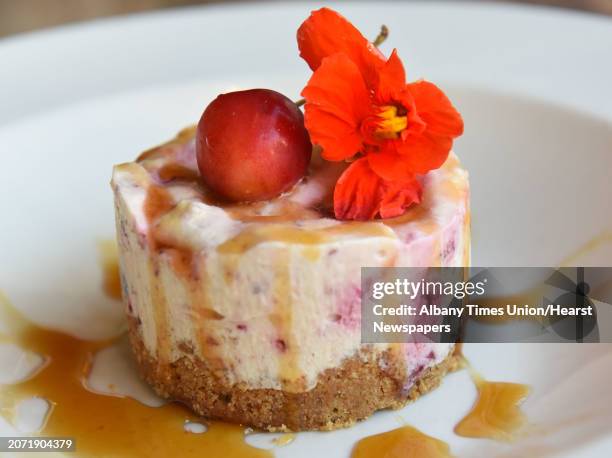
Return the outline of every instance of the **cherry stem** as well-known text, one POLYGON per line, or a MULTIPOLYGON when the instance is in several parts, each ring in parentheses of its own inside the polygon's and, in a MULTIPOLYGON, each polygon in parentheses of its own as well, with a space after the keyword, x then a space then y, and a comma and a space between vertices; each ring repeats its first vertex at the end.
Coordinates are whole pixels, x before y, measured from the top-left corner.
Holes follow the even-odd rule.
POLYGON ((378 35, 373 42, 373 45, 377 47, 381 45, 387 38, 389 34, 389 30, 387 26, 383 24, 378 35))
MULTIPOLYGON (((389 35, 389 30, 387 26, 383 24, 382 26, 381 24, 380 32, 372 43, 376 47, 380 46, 388 37, 389 35)), ((303 106, 306 102, 307 101, 303 98, 295 102, 296 106, 299 107, 303 106)))

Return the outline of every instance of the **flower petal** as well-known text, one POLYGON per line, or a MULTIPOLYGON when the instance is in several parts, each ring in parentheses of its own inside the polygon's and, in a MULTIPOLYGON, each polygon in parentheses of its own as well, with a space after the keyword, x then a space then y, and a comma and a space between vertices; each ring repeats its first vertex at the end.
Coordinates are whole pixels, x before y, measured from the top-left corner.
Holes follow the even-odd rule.
POLYGON ((361 120, 368 116, 370 109, 370 96, 362 76, 354 62, 344 54, 336 54, 324 59, 320 67, 314 72, 307 85, 302 92, 302 96, 306 99, 305 112, 305 125, 310 134, 312 142, 321 146, 323 157, 328 160, 343 160, 354 156, 362 147, 362 140, 359 130, 361 120))
POLYGON ((379 204, 382 196, 381 191, 381 180, 370 168, 368 162, 365 158, 361 158, 352 163, 343 173, 337 181, 334 191, 334 210, 336 218, 344 220, 366 220, 373 219, 379 211, 379 204))
POLYGON ((422 187, 420 183, 417 179, 403 181, 387 181, 383 182, 383 195, 380 204, 379 211, 381 218, 390 218, 398 216, 404 213, 409 206, 420 203, 422 194, 422 187))
POLYGON ((461 116, 444 93, 437 86, 430 82, 426 81, 420 81, 408 84, 406 87, 413 97, 420 118, 427 126, 427 131, 433 134, 447 136, 454 138, 460 136, 463 132, 464 124, 461 116))
MULTIPOLYGON (((415 174, 424 174, 439 167, 445 162, 452 147, 453 139, 463 133, 463 120, 444 93, 433 84, 425 81, 422 81, 406 85, 406 90, 398 95, 405 107, 412 103, 412 107, 408 114, 408 128, 402 134, 400 139, 391 141, 386 143, 386 151, 395 152, 402 157, 402 166, 411 170, 415 174)), ((377 167, 377 172, 383 176, 389 175, 377 167)), ((380 165, 374 163, 372 167, 380 165)))
POLYGON ((404 68, 402 62, 397 53, 395 48, 391 55, 384 65, 379 68, 376 79, 376 83, 374 88, 376 96, 376 101, 381 105, 390 104, 395 97, 395 94, 405 89, 406 83, 406 77, 404 68))
POLYGON ((371 168, 366 158, 361 158, 351 164, 344 172, 336 184, 334 192, 334 211, 337 219, 368 220, 375 218, 378 213, 383 218, 390 218, 403 214, 408 207, 414 203, 419 203, 421 199, 422 189, 420 182, 415 177, 405 180, 385 180, 379 177, 371 168))
POLYGON ((338 13, 328 8, 322 8, 311 13, 310 17, 303 22, 297 32, 297 39, 301 57, 305 60, 313 71, 317 70, 322 63, 323 59, 339 52, 346 54, 350 59, 354 61, 368 82, 372 82, 375 75, 375 67, 384 63, 385 59, 382 53, 372 44, 346 19, 338 13))
POLYGON ((424 174, 430 171, 438 168, 444 164, 452 147, 452 138, 448 136, 435 135, 427 130, 422 134, 408 137, 401 143, 396 143, 398 152, 402 156, 402 160, 405 166, 411 169, 414 174, 424 174))
POLYGON ((379 152, 366 154, 370 166, 375 173, 385 180, 411 180, 414 176, 413 166, 409 158, 406 157, 399 154, 387 151, 381 151, 379 152))

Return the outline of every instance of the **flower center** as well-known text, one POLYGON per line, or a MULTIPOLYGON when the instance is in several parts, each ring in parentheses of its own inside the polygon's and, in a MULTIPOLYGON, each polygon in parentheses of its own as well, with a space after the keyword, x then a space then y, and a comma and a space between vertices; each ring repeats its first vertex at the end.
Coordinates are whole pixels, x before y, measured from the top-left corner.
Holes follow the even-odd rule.
POLYGON ((403 130, 407 128, 407 110, 403 107, 398 107, 394 105, 380 106, 380 111, 377 115, 380 120, 377 124, 377 128, 374 133, 380 138, 389 139, 396 139, 403 130))

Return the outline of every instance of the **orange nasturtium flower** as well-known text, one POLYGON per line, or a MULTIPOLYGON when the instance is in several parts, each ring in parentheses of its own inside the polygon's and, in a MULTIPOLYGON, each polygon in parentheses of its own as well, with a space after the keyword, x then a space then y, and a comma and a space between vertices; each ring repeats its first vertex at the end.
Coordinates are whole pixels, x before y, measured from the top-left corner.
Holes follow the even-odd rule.
POLYGON ((337 181, 334 192, 334 212, 338 219, 368 220, 377 217, 387 218, 401 215, 411 204, 420 202, 421 194, 420 178, 429 171, 439 168, 446 160, 452 146, 453 139, 463 133, 463 119, 442 91, 432 83, 422 80, 407 84, 403 65, 395 49, 388 59, 347 20, 331 9, 325 8, 313 12, 299 28, 297 37, 300 54, 314 72, 301 94, 305 99, 305 123, 313 143, 321 146, 323 158, 330 161, 347 161, 351 163, 337 181))

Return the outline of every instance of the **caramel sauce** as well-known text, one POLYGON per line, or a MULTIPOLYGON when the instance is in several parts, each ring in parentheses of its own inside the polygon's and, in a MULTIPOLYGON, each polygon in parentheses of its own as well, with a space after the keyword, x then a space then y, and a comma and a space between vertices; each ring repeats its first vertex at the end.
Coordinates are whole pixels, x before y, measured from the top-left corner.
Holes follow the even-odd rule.
POLYGON ((136 162, 140 162, 159 157, 163 157, 163 147, 164 145, 160 146, 157 146, 153 148, 147 150, 143 152, 137 157, 136 162))
POLYGON ((410 222, 418 222, 419 226, 425 233, 429 234, 434 233, 438 226, 433 219, 431 212, 431 210, 423 205, 413 205, 406 210, 402 215, 396 217, 383 220, 384 224, 391 227, 406 224, 410 222))
POLYGON ((208 277, 204 264, 198 265, 194 262, 198 259, 191 250, 184 250, 159 245, 158 238, 156 234, 156 223, 160 217, 174 207, 175 203, 171 195, 165 188, 151 184, 148 188, 144 206, 149 229, 150 252, 152 256, 152 261, 149 276, 149 282, 153 296, 152 301, 156 306, 154 311, 156 328, 157 344, 156 356, 163 361, 169 361, 170 337, 170 331, 167 324, 169 320, 166 292, 162 283, 159 279, 160 259, 161 254, 168 256, 171 264, 176 272, 188 279, 196 278, 198 282, 188 282, 191 305, 197 327, 197 338, 201 354, 212 367, 221 367, 222 364, 218 357, 215 349, 218 343, 207 324, 212 320, 218 320, 224 318, 212 308, 205 287, 208 277))
POLYGON ((377 458, 381 457, 390 458, 452 458, 448 444, 440 440, 427 435, 410 426, 406 426, 379 434, 367 437, 358 441, 352 451, 351 458, 377 458))
POLYGON ((331 241, 337 237, 347 234, 354 234, 358 236, 383 237, 395 238, 395 234, 388 228, 381 224, 355 223, 345 223, 317 229, 306 229, 295 226, 289 226, 274 224, 261 226, 257 225, 248 226, 236 236, 220 245, 217 249, 219 253, 243 254, 250 249, 264 242, 279 242, 304 245, 317 245, 331 241))
POLYGON ((194 279, 199 275, 194 265, 194 251, 187 249, 181 249, 162 246, 161 249, 165 255, 169 257, 169 262, 173 270, 183 278, 189 278, 194 279))
POLYGON ((102 283, 102 288, 106 295, 113 299, 121 300, 122 295, 122 291, 119 264, 118 263, 118 252, 116 242, 113 240, 103 240, 98 243, 99 255, 103 278, 102 283))
MULTIPOLYGON (((322 213, 320 208, 307 208, 300 204, 291 201, 288 194, 272 200, 273 204, 277 207, 272 214, 262 214, 264 209, 270 202, 245 203, 232 205, 214 198, 209 191, 204 190, 203 200, 208 204, 220 206, 234 219, 247 223, 264 223, 269 224, 293 222, 321 218, 322 213)), ((164 159, 164 163, 155 170, 149 170, 149 173, 156 174, 162 182, 179 180, 196 182, 200 188, 201 181, 198 170, 177 162, 177 152, 194 138, 196 129, 194 125, 181 131, 176 138, 165 144, 145 152, 138 157, 137 163, 150 159, 164 159)), ((344 223, 340 225, 344 233, 353 232, 357 235, 387 236, 390 234, 369 234, 365 227, 370 227, 372 232, 381 232, 376 226, 386 226, 391 227, 412 222, 418 223, 419 229, 428 235, 433 233, 440 227, 429 207, 431 202, 425 202, 410 208, 400 217, 377 221, 381 224, 365 223, 344 223)), ((271 229, 270 233, 254 235, 247 228, 241 240, 234 240, 234 245, 245 244, 244 251, 263 241, 284 241, 290 243, 319 244, 324 242, 318 240, 316 236, 304 235, 298 227, 281 234, 277 229, 271 229)), ((457 187, 455 180, 450 179, 438 186, 436 193, 454 200, 468 197, 468 190, 462 187, 457 187)), ((325 162, 321 160, 317 161, 320 153, 315 149, 311 166, 311 173, 321 167, 325 162)), ((451 155, 442 167, 446 172, 458 166, 458 159, 451 155)), ((307 258, 316 260, 318 256, 313 249, 305 252, 307 258)), ((168 211, 171 207, 156 211, 158 218, 168 211)), ((322 199, 321 205, 327 205, 330 195, 322 199)), ((431 200, 431 196, 426 196, 426 200, 431 200)), ((469 258, 468 253, 463 256, 469 258)), ((466 252, 470 249, 468 244, 466 252)), ((163 199, 151 199, 157 201, 163 199)))
MULTIPOLYGON (((200 174, 198 169, 182 163, 178 157, 180 152, 195 135, 195 127, 189 127, 180 132, 176 138, 164 144, 144 152, 135 161, 139 163, 150 160, 160 160, 161 164, 144 165, 150 175, 156 177, 159 182, 166 183, 173 181, 178 181, 193 184, 201 191, 201 198, 204 203, 221 207, 234 219, 247 223, 271 223, 292 222, 303 220, 320 218, 321 214, 317 210, 305 207, 288 199, 286 195, 271 200, 276 207, 271 214, 262 214, 264 209, 270 202, 258 202, 233 204, 222 199, 209 189, 203 185, 200 174)), ((157 217, 163 216, 170 208, 159 211, 157 217)))
MULTIPOLYGON (((87 389, 85 383, 95 352, 109 345, 108 341, 97 342, 80 340, 59 332, 43 329, 18 318, 19 323, 11 323, 11 330, 22 329, 10 339, 22 347, 46 357, 48 361, 44 367, 23 382, 12 385, 3 385, 0 389, 0 400, 3 412, 11 412, 20 401, 35 396, 48 400, 52 407, 40 434, 51 436, 68 436, 76 438, 77 456, 97 457, 120 456, 130 457, 161 456, 238 458, 272 458, 270 452, 251 447, 244 441, 245 433, 243 427, 215 422, 205 422, 209 429, 201 434, 188 433, 183 427, 185 421, 205 423, 181 404, 171 403, 158 407, 149 407, 131 398, 98 394, 87 389)), ((13 310, 7 314, 17 315, 13 310)))
POLYGON ((157 174, 159 178, 162 182, 167 182, 176 180, 187 181, 191 181, 196 182, 200 180, 200 176, 199 171, 185 166, 178 163, 171 162, 163 166, 158 170, 157 174))
POLYGON ((268 242, 280 242, 290 244, 298 244, 304 246, 301 252, 305 259, 311 261, 316 261, 320 255, 319 245, 336 240, 340 236, 347 234, 352 234, 364 236, 396 238, 392 230, 381 224, 361 223, 355 223, 351 222, 317 229, 306 229, 298 227, 272 223, 263 225, 254 224, 246 226, 242 231, 232 238, 226 241, 217 247, 217 252, 221 254, 230 254, 223 260, 227 283, 231 285, 241 257, 244 253, 260 244, 268 242))
MULTIPOLYGON (((291 200, 291 192, 267 202, 260 202, 233 204, 221 200, 202 186, 198 170, 177 161, 177 152, 191 140, 195 134, 195 127, 189 127, 180 132, 176 138, 165 144, 144 152, 138 157, 137 162, 153 159, 163 160, 161 165, 157 164, 148 169, 148 173, 156 176, 163 183, 176 180, 196 183, 202 193, 201 198, 206 204, 218 206, 224 209, 231 218, 245 223, 267 224, 287 223, 321 218, 331 199, 331 195, 323 196, 320 203, 324 208, 308 208, 291 200), (267 207, 272 204, 272 209, 267 207)), ((439 226, 427 203, 416 205, 399 217, 362 223, 358 222, 342 222, 339 229, 314 231, 331 234, 335 231, 346 233, 354 232, 356 235, 391 236, 380 228, 386 226, 390 233, 392 227, 410 222, 418 223, 419 229, 428 234, 434 233, 439 226)), ((278 229, 270 229, 268 234, 264 234, 265 230, 255 236, 247 228, 241 241, 235 240, 236 244, 242 243, 246 245, 244 251, 263 241, 284 241, 290 243, 319 244, 325 241, 315 235, 304 235, 305 230, 297 228, 290 228, 282 235, 278 229)), ((155 213, 157 220, 175 205, 163 207, 166 202, 162 195, 162 187, 153 187, 147 200, 152 205, 159 205, 144 211, 155 213)), ((451 199, 458 199, 463 189, 457 189, 453 181, 440 187, 438 194, 448 195, 451 199)), ((456 158, 449 158, 442 168, 450 170, 459 162, 456 158)), ((325 162, 321 160, 317 166, 315 151, 311 165, 311 173, 321 167, 325 162)), ((306 257, 310 259, 319 258, 314 250, 306 250, 306 257)))
POLYGON ((319 259, 321 252, 318 246, 306 246, 301 252, 302 255, 307 259, 312 262, 316 261, 319 259))
POLYGON ((144 206, 144 213, 148 223, 149 232, 148 236, 149 248, 152 257, 152 261, 149 265, 148 274, 152 297, 152 303, 155 304, 154 310, 156 330, 156 357, 163 362, 169 361, 170 357, 169 353, 170 349, 170 335, 169 330, 166 324, 168 319, 168 310, 166 297, 162 283, 159 279, 159 273, 160 267, 157 243, 157 238, 155 233, 157 220, 164 214, 173 208, 175 204, 172 196, 166 188, 152 184, 150 184, 147 190, 144 206))
POLYGON ((291 243, 297 243, 305 245, 322 244, 326 239, 325 235, 319 231, 309 231, 300 228, 275 224, 260 226, 256 225, 248 226, 237 235, 219 246, 216 251, 225 254, 235 254, 239 255, 262 243, 272 241, 291 243))
POLYGON ((201 355, 212 369, 224 369, 224 363, 218 354, 217 347, 219 343, 211 329, 210 323, 225 318, 221 314, 214 310, 208 296, 208 274, 203 267, 198 272, 199 282, 195 283, 190 283, 190 288, 194 288, 190 291, 191 301, 191 309, 195 314, 194 318, 196 323, 196 332, 201 355))
POLYGON ((155 306, 153 311, 155 318, 154 318, 156 337, 156 358, 162 362, 168 362, 170 359, 171 338, 168 326, 168 307, 165 292, 156 272, 159 267, 159 262, 153 262, 149 269, 149 283, 151 286, 152 296, 151 301, 155 306))
POLYGON ((269 202, 263 202, 247 203, 228 206, 224 206, 225 211, 234 219, 247 223, 272 223, 293 222, 302 220, 316 219, 321 216, 319 212, 315 210, 306 208, 301 205, 284 198, 275 199, 276 208, 273 214, 262 214, 264 208, 269 202))
POLYGON ((472 372, 471 376, 478 391, 478 397, 472 409, 456 426, 454 430, 457 435, 465 437, 478 438, 484 438, 508 442, 514 440, 526 422, 526 418, 520 409, 520 405, 528 395, 530 390, 528 386, 523 384, 503 382, 488 382, 478 375, 472 372))
POLYGON ((269 317, 271 323, 275 326, 277 333, 276 345, 281 354, 279 366, 279 377, 283 391, 294 392, 299 392, 305 389, 304 382, 298 361, 297 343, 295 342, 294 335, 292 331, 293 315, 292 293, 290 284, 289 257, 289 252, 286 250, 282 250, 277 263, 276 272, 273 287, 273 300, 275 305, 273 310, 269 317))
MULTIPOLYGON (((197 257, 193 251, 167 247, 160 247, 158 251, 154 252, 155 262, 159 263, 158 256, 166 256, 172 268, 178 275, 177 281, 183 283, 189 290, 190 312, 196 328, 196 337, 200 354, 212 368, 217 368, 221 369, 223 365, 215 348, 220 344, 210 329, 209 322, 223 320, 224 316, 215 310, 210 302, 207 292, 208 273, 206 271, 204 261, 197 257), (201 264, 198 264, 197 260, 201 260, 201 264)), ((159 280, 151 277, 151 281, 156 283, 158 289, 156 294, 165 294, 159 280)), ((167 327, 156 322, 158 333, 168 334, 167 327)), ((165 309, 159 313, 168 313, 165 309)), ((167 323, 167 319, 162 323, 167 323)))
POLYGON ((345 221, 340 224, 335 225, 320 229, 321 232, 329 236, 353 235, 361 237, 378 237, 395 238, 397 237, 393 231, 381 222, 361 222, 353 221, 347 222, 345 221))
POLYGON ((460 359, 460 363, 459 368, 462 368, 461 369, 465 367, 467 363, 467 361, 463 353, 463 349, 464 343, 461 341, 457 342, 456 341, 453 351, 453 355, 460 359))
MULTIPOLYGON (((150 227, 153 227, 159 218, 172 209, 175 205, 174 199, 170 193, 166 188, 152 184, 150 184, 147 190, 144 206, 144 213, 146 218, 149 223, 150 227)), ((155 241, 155 237, 150 237, 151 241, 155 241)))

